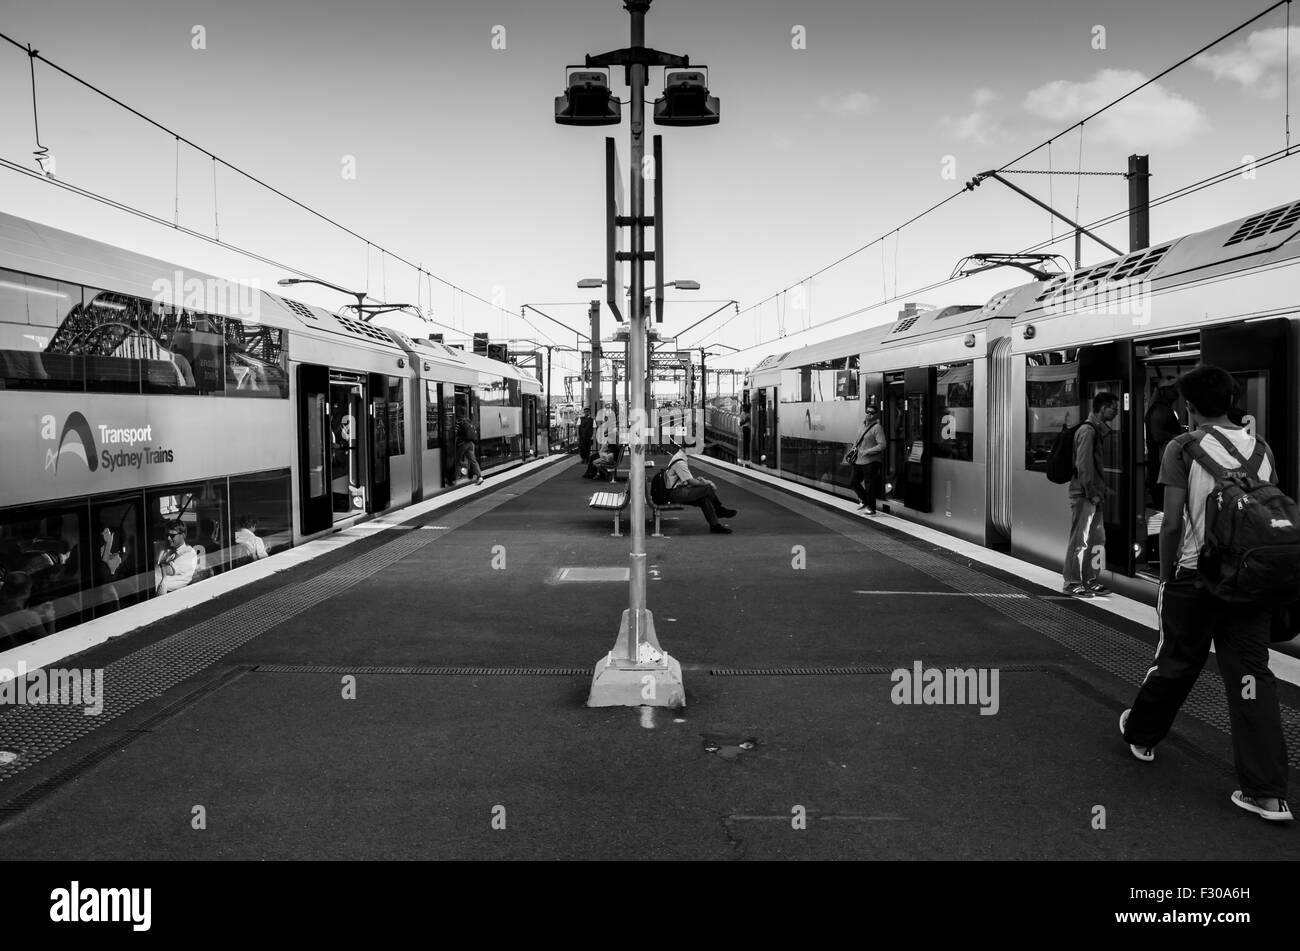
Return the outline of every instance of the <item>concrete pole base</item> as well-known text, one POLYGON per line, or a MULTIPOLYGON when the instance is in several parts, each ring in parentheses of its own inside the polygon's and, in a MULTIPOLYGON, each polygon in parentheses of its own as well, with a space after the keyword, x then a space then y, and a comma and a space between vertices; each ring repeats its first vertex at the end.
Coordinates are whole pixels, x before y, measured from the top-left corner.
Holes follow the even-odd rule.
POLYGON ((681 709, 686 703, 680 663, 662 651, 655 635, 652 614, 646 609, 639 660, 634 664, 627 656, 630 633, 629 610, 624 609, 615 648, 596 664, 587 707, 621 706, 658 706, 681 709))

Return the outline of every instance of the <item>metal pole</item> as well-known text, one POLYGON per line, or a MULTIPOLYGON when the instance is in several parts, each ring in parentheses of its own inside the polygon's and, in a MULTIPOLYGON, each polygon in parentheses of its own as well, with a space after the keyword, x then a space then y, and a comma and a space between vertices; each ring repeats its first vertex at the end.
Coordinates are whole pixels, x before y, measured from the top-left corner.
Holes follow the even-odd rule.
MULTIPOLYGON (((646 83, 646 66, 639 63, 630 66, 631 131, 630 182, 631 212, 631 309, 628 348, 628 374, 633 383, 631 387, 629 489, 631 499, 630 570, 628 660, 635 664, 639 659, 645 624, 647 581, 645 544, 644 435, 648 426, 642 381, 646 372, 646 330, 644 264, 642 256, 645 245, 645 202, 643 170, 644 146, 644 98, 646 83)), ((638 50, 645 48, 645 18, 651 0, 624 0, 631 19, 631 49, 638 50)))
POLYGON ((1129 211, 1130 235, 1130 253, 1149 248, 1149 156, 1133 154, 1128 159, 1129 211))
POLYGON ((551 394, 552 368, 552 346, 547 346, 546 409, 546 419, 548 454, 552 451, 552 398, 551 394))
POLYGON ((589 405, 593 420, 597 419, 597 414, 600 397, 600 362, 601 356, 600 333, 600 304, 599 300, 593 300, 590 307, 591 339, 591 377, 589 405))

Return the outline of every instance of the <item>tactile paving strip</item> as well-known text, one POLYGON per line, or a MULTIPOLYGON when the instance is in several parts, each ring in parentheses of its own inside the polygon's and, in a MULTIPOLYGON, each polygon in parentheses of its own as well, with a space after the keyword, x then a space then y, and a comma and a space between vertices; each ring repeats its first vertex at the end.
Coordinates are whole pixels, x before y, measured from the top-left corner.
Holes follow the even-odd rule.
MULTIPOLYGON (((145 702, 150 701, 265 632, 335 596, 445 536, 434 532, 403 531, 394 539, 311 578, 275 589, 121 658, 103 669, 103 712, 88 717, 81 706, 43 704, 12 706, 0 719, 0 749, 18 750, 20 758, 0 767, 1 784, 145 702)), ((510 500, 495 492, 441 516, 440 521, 455 529, 510 500)), ((547 468, 515 483, 525 492, 565 470, 563 466, 547 468)))
MULTIPOLYGON (((798 514, 871 550, 914 568, 1056 642, 1068 650, 1133 686, 1136 691, 1151 665, 1155 654, 1150 646, 1052 600, 1011 598, 1002 595, 1023 593, 1022 589, 924 550, 920 543, 910 544, 887 530, 863 530, 846 525, 847 517, 829 512, 814 503, 757 483, 736 481, 738 487, 798 514)), ((1230 727, 1223 682, 1218 673, 1206 667, 1183 706, 1182 711, 1230 735, 1230 727)), ((1281 704, 1281 718, 1292 768, 1300 767, 1300 716, 1294 708, 1281 704)))
POLYGON ((258 672, 368 675, 481 676, 591 676, 594 668, 548 667, 465 667, 443 666, 372 666, 259 664, 253 669, 258 672))

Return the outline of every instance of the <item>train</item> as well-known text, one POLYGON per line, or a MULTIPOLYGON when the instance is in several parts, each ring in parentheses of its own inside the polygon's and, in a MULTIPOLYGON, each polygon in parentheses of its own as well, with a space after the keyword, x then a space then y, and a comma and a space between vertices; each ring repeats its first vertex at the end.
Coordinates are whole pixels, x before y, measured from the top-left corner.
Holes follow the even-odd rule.
POLYGON ((160 596, 160 566, 170 526, 180 523, 197 558, 191 584, 447 490, 463 474, 455 458, 457 417, 464 416, 477 431, 477 456, 486 475, 548 453, 542 383, 517 366, 380 326, 10 215, 0 214, 0 575, 0 652, 160 596))
MULTIPOLYGON (((867 406, 878 407, 887 440, 880 510, 1049 568, 1061 568, 1070 531, 1066 487, 1049 482, 1044 471, 1050 447, 1062 428, 1083 421, 1096 394, 1106 390, 1119 396, 1121 411, 1105 444, 1105 585, 1153 603, 1158 573, 1157 459, 1147 423, 1161 388, 1202 361, 1229 370, 1237 383, 1242 424, 1268 441, 1278 462, 1282 489, 1296 498, 1300 453, 1300 200, 1066 273, 1004 289, 983 303, 903 309, 896 321, 770 356, 749 371, 743 391, 706 407, 705 451, 838 496, 855 499, 843 455, 858 434, 867 406), (748 453, 739 421, 746 409, 750 416, 748 453)), ((1186 408, 1175 398, 1171 409, 1186 426, 1186 408)))

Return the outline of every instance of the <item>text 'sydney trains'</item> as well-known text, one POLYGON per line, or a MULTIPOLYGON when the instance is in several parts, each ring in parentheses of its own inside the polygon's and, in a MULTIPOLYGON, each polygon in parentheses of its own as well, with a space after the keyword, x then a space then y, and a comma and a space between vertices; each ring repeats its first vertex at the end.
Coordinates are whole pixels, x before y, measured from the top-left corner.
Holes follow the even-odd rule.
POLYGON ((192 271, 16 217, 0 214, 0 572, 0 652, 156 596, 167 525, 179 520, 199 558, 194 583, 366 517, 431 496, 456 480, 456 417, 464 415, 477 430, 477 454, 485 473, 546 452, 540 383, 517 367, 192 271))
POLYGON ((1104 501, 1106 584, 1150 601, 1158 568, 1158 447, 1169 437, 1151 431, 1154 417, 1188 423, 1185 408, 1165 385, 1200 362, 1222 366, 1237 380, 1243 423, 1269 441, 1279 464, 1282 488, 1295 498, 1300 471, 1300 202, 1294 202, 1064 275, 1003 290, 985 304, 902 312, 898 321, 770 357, 751 371, 744 393, 714 397, 706 411, 706 453, 728 459, 742 458, 783 478, 852 499, 851 468, 841 460, 861 429, 866 405, 879 406, 887 440, 882 507, 891 513, 983 545, 1003 547, 1029 562, 1060 568, 1070 528, 1065 486, 1049 483, 1044 471, 1050 448, 1063 427, 1086 419, 1094 395, 1107 390, 1119 396, 1121 410, 1105 443, 1105 474, 1111 492, 1104 501), (740 423, 744 403, 749 409, 749 447, 740 423))

